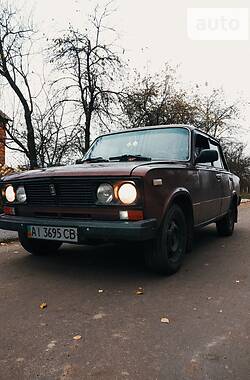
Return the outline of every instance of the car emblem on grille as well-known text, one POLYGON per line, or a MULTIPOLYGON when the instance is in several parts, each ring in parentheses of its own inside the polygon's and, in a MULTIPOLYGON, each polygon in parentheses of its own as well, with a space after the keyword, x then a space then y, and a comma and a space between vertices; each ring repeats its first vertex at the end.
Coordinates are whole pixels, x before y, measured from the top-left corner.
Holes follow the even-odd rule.
POLYGON ((50 184, 49 187, 50 193, 52 196, 56 196, 56 192, 55 185, 54 184, 50 184))

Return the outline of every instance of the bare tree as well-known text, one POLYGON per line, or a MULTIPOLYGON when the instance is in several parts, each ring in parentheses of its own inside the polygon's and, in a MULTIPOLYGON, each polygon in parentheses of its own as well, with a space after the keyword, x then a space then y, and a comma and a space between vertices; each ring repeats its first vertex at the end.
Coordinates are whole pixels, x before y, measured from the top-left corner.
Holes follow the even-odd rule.
POLYGON ((122 123, 128 127, 139 127, 147 125, 181 124, 191 124, 218 138, 223 138, 227 137, 239 129, 238 121, 239 119, 239 103, 228 103, 222 90, 216 89, 202 93, 192 90, 188 91, 179 89, 174 71, 168 66, 167 66, 160 74, 153 76, 148 75, 142 78, 138 75, 135 81, 126 91, 126 95, 121 98, 122 109, 125 117, 122 123))
POLYGON ((36 103, 33 119, 34 121, 37 152, 39 166, 45 167, 46 166, 53 166, 71 163, 77 150, 78 137, 79 133, 79 128, 73 124, 70 118, 67 118, 66 105, 67 104, 59 102, 56 93, 52 96, 46 93, 47 98, 45 104, 43 105, 43 109, 36 103))
POLYGON ((26 130, 25 132, 20 132, 12 125, 6 128, 7 134, 11 140, 15 142, 16 146, 16 150, 23 152, 28 157, 31 169, 37 167, 37 154, 36 149, 34 129, 32 121, 32 116, 34 108, 33 99, 29 78, 29 56, 31 51, 32 45, 31 37, 34 32, 30 21, 23 22, 17 10, 12 7, 6 1, 0 1, 0 75, 8 84, 18 98, 22 106, 24 114, 26 130), (20 140, 21 134, 23 138, 20 140))
POLYGON ((103 41, 105 32, 112 29, 106 27, 104 23, 106 19, 110 14, 109 7, 109 3, 102 11, 98 6, 90 20, 91 29, 82 31, 70 26, 63 36, 55 39, 53 45, 53 56, 51 61, 54 63, 56 69, 61 71, 64 75, 54 82, 58 85, 59 82, 63 83, 63 91, 62 102, 72 102, 74 105, 74 111, 79 114, 78 122, 80 126, 84 131, 84 150, 89 149, 90 141, 91 129, 93 121, 102 125, 113 119, 115 113, 114 109, 117 98, 118 92, 115 80, 122 66, 118 53, 114 50, 114 46, 103 41))
POLYGON ((225 156, 229 166, 230 170, 239 176, 241 181, 241 190, 249 193, 250 185, 250 158, 245 152, 245 146, 242 142, 236 141, 224 141, 223 145, 224 151, 225 156))
POLYGON ((213 89, 210 93, 203 95, 199 94, 195 94, 191 99, 190 105, 194 108, 195 112, 195 116, 193 124, 197 127, 217 138, 221 138, 229 136, 234 132, 239 129, 238 121, 240 112, 239 111, 239 102, 231 103, 227 103, 225 95, 222 89, 213 89))
POLYGON ((136 73, 135 81, 124 91, 123 95, 120 99, 123 112, 123 118, 122 123, 125 127, 130 128, 152 125, 160 125, 182 123, 193 123, 195 116, 195 109, 188 99, 185 92, 176 89, 175 70, 166 64, 164 69, 161 73, 154 75, 148 75, 141 78, 140 74, 136 73))

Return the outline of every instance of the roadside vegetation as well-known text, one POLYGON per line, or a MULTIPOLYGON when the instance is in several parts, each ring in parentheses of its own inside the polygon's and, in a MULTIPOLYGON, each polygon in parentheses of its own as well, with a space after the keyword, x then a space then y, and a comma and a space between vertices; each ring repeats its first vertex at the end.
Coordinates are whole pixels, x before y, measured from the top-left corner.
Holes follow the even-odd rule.
POLYGON ((11 120, 6 127, 6 146, 25 158, 26 166, 31 168, 61 165, 74 162, 76 158, 82 158, 94 137, 111 130, 173 123, 190 123, 219 139, 223 146, 230 169, 241 177, 242 191, 248 194, 250 187, 250 158, 245 152, 245 144, 240 140, 241 100, 234 103, 228 102, 222 89, 209 88, 208 83, 200 84, 194 83, 192 88, 186 90, 178 80, 178 76, 174 68, 167 63, 160 73, 143 75, 129 66, 124 49, 117 46, 117 34, 110 24, 110 16, 112 12, 112 2, 104 6, 97 6, 89 17, 89 22, 80 28, 69 25, 67 29, 59 33, 52 39, 40 35, 31 18, 24 19, 21 11, 4 0, 0 0, 0 106, 2 97, 11 94, 14 100, 9 111, 11 120))

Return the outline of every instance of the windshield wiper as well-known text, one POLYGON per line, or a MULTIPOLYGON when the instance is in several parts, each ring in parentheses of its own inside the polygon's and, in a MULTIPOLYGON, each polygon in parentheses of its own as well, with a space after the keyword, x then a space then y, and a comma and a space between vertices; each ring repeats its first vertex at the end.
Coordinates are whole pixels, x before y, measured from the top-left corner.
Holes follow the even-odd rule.
POLYGON ((91 158, 87 158, 86 160, 83 161, 88 163, 92 162, 94 163, 103 162, 108 162, 109 160, 102 157, 95 157, 91 158))
POLYGON ((140 155, 125 154, 123 155, 110 157, 109 160, 127 161, 151 161, 151 158, 149 157, 144 156, 140 155))

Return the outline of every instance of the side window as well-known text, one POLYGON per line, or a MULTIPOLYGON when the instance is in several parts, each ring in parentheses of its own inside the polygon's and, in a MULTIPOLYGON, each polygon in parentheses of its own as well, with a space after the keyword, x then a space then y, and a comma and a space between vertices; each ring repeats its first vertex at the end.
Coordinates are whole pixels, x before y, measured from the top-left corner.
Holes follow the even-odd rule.
POLYGON ((216 150, 218 153, 218 160, 213 163, 213 166, 217 168, 224 168, 223 162, 221 156, 220 150, 218 145, 211 141, 210 142, 210 149, 212 150, 216 150))
MULTIPOLYGON (((198 156, 204 148, 205 149, 210 149, 209 140, 205 136, 198 134, 196 134, 195 141, 195 156, 198 157, 198 156)), ((200 163, 199 165, 207 166, 211 166, 211 163, 200 163)))

